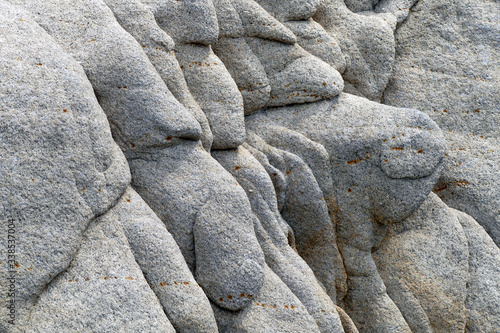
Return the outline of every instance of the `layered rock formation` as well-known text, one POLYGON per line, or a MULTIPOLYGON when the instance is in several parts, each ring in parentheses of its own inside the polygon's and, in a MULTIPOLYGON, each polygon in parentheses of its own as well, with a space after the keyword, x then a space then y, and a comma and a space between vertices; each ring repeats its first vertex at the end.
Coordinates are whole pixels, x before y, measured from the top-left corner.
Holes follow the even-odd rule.
POLYGON ((493 3, 472 0, 448 5, 430 1, 248 0, 0 0, 0 195, 2 226, 0 233, 0 332, 324 332, 500 332, 499 166, 499 8, 493 3))

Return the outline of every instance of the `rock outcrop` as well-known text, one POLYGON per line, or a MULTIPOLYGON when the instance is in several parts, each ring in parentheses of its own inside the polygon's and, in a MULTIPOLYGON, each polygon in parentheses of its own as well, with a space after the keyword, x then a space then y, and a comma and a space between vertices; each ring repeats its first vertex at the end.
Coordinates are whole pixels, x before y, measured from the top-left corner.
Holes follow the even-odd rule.
POLYGON ((0 0, 0 311, 0 333, 99 332, 261 333, 500 332, 499 111, 499 10, 495 3, 473 1, 373 0, 176 0, 0 0))

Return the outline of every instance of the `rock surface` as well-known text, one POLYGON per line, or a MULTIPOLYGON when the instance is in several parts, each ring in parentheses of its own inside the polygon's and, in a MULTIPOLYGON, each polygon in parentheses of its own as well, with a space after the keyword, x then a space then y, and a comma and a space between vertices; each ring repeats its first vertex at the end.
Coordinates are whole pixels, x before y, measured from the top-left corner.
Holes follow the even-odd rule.
POLYGON ((465 212, 475 218, 486 230, 498 245, 500 244, 500 195, 498 186, 500 173, 500 103, 499 99, 500 91, 500 8, 496 2, 484 1, 454 1, 450 2, 421 0, 416 3, 409 15, 396 32, 396 55, 393 74, 384 96, 384 103, 397 106, 416 108, 428 114, 442 129, 447 140, 448 150, 445 162, 445 171, 435 189, 436 193, 450 206, 465 212))
POLYGON ((0 0, 0 291, 0 332, 107 332, 254 333, 500 332, 499 167, 498 6, 487 1, 357 0, 82 0, 0 0))

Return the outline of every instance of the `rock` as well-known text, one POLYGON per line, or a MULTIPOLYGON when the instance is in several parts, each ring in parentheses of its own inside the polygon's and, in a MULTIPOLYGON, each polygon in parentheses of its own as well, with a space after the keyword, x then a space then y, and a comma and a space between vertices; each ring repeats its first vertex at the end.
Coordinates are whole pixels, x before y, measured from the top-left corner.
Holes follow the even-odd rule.
POLYGON ((347 65, 346 58, 343 54, 339 45, 338 41, 325 31, 323 27, 310 18, 307 20, 297 21, 293 20, 285 23, 288 28, 296 34, 298 40, 298 44, 308 52, 324 61, 340 73, 344 73, 347 65))
POLYGON ((209 151, 213 141, 213 136, 209 125, 205 115, 189 91, 181 69, 175 56, 175 46, 173 40, 156 23, 154 14, 151 9, 137 0, 105 0, 106 4, 110 7, 121 26, 135 38, 140 43, 152 64, 176 99, 185 107, 192 112, 202 129, 201 139, 204 149, 209 151))
POLYGON ((150 147, 166 147, 176 143, 179 138, 198 140, 201 134, 201 128, 191 113, 186 110, 172 95, 136 40, 120 27, 111 10, 102 1, 94 1, 90 3, 76 3, 57 0, 47 1, 39 5, 24 1, 13 0, 10 2, 22 4, 26 8, 37 8, 35 19, 43 27, 72 55, 81 63, 95 91, 101 106, 107 115, 113 130, 114 138, 127 155, 137 151, 146 150, 150 147))
MULTIPOLYGON (((81 67, 54 42, 33 20, 26 12, 1 1, 2 13, 9 13, 7 17, 2 16, 1 28, 11 37, 2 53, 6 62, 2 70, 11 77, 11 85, 6 88, 18 98, 2 100, 2 109, 18 111, 2 114, 6 126, 2 158, 6 158, 5 178, 2 188, 10 188, 11 193, 2 191, 2 208, 13 218, 19 243, 32 244, 32 247, 19 246, 17 262, 12 264, 16 273, 15 326, 7 322, 7 313, 2 313, 1 329, 6 332, 93 331, 217 332, 216 324, 206 296, 196 283, 173 239, 158 219, 137 194, 130 189, 121 197, 131 179, 127 162, 112 138, 106 118, 81 67), (187 289, 185 283, 192 283, 192 291, 177 290, 166 292, 161 290, 163 279, 168 279, 167 266, 182 282, 182 288, 187 289), (152 232, 162 238, 160 242, 150 235, 139 234, 137 229, 144 231, 153 221, 152 232), (129 236, 134 252, 130 248, 122 228, 122 222, 135 232, 129 236), (24 152, 20 154, 14 150, 25 144, 24 152), (159 283, 153 286, 162 304, 148 284, 159 283), (183 299, 182 303, 174 302, 172 296, 183 299), (150 275, 145 280, 141 269, 150 275), (17 176, 19 172, 25 176, 23 181, 17 176), (165 313, 169 315, 176 328, 169 321, 165 313), (29 125, 32 132, 25 131, 29 125), (141 266, 137 265, 135 255, 141 266)), ((9 270, 2 268, 2 277, 9 270)), ((8 251, 2 248, 2 256, 8 251)))
POLYGON ((212 149, 225 149, 234 148, 243 143, 245 139, 245 130, 244 119, 243 98, 237 86, 231 77, 224 64, 213 52, 210 46, 206 46, 197 44, 182 44, 178 43, 176 49, 176 55, 183 70, 184 75, 189 88, 195 99, 205 113, 211 128, 214 138, 212 149))
POLYGON ((218 331, 214 316, 207 297, 191 273, 175 241, 162 222, 130 186, 112 211, 113 217, 120 221, 135 259, 144 274, 147 282, 158 298, 168 318, 177 332, 200 332, 213 333, 218 331))
POLYGON ((243 190, 233 178, 195 142, 162 150, 155 154, 130 161, 134 187, 166 225, 177 243, 190 269, 211 300, 226 309, 237 310, 246 306, 251 300, 240 295, 257 295, 262 285, 264 277, 264 257, 253 230, 253 215, 243 190))
POLYGON ((466 236, 456 215, 435 194, 431 194, 418 211, 402 223, 389 226, 386 237, 374 254, 380 273, 387 287, 388 294, 398 306, 413 332, 464 332, 466 323, 466 310, 465 301, 467 292, 468 270, 468 248, 466 236))
POLYGON ((245 141, 245 131, 243 115, 243 99, 230 75, 224 65, 211 49, 210 45, 217 41, 219 30, 215 8, 211 0, 197 1, 182 1, 176 2, 151 0, 141 1, 150 6, 160 27, 172 37, 176 44, 176 55, 190 91, 194 98, 206 115, 213 135, 212 149, 226 149, 236 147, 245 141))
MULTIPOLYGON (((7 242, 0 242, 2 291, 0 317, 0 330, 5 333, 28 330, 29 313, 44 289, 61 273, 67 269, 80 247, 86 228, 94 218, 106 212, 121 196, 130 180, 130 176, 125 158, 112 139, 108 124, 82 68, 38 25, 28 13, 1 0, 0 30, 2 37, 0 49, 2 83, 0 87, 1 131, 0 166, 1 180, 0 201, 2 208, 2 220, 13 220, 15 240, 15 262, 7 262, 7 242), (6 275, 10 271, 15 271, 15 325, 8 324, 6 275)), ((2 239, 7 240, 7 228, 2 228, 2 239)))
POLYGON ((148 284, 134 258, 119 222, 115 215, 115 210, 121 208, 120 203, 112 210, 89 225, 78 253, 67 270, 60 274, 40 296, 32 313, 32 325, 29 332, 54 332, 58 331, 71 332, 87 331, 158 332, 176 332, 166 317, 158 300, 148 284))
MULTIPOLYGON (((343 82, 338 72, 317 58, 308 53, 297 44, 294 34, 256 3, 252 0, 233 0, 233 17, 239 13, 240 20, 232 19, 239 29, 232 30, 221 28, 221 38, 215 46, 215 50, 228 68, 239 88, 247 99, 246 104, 246 114, 250 114, 259 108, 266 106, 279 106, 291 104, 312 102, 336 96, 343 88, 343 82)), ((221 19, 230 16, 226 12, 230 2, 223 6, 218 4, 221 19)))
POLYGON ((267 127, 267 131, 261 133, 269 143, 269 145, 255 134, 249 135, 249 142, 260 150, 250 147, 252 153, 265 168, 282 202, 278 204, 279 213, 290 226, 295 237, 294 242, 297 251, 312 269, 332 300, 341 300, 345 295, 347 287, 345 270, 338 250, 336 241, 335 222, 336 201, 333 195, 333 186, 329 172, 329 158, 323 146, 309 140, 301 134, 282 128, 267 127), (282 175, 284 182, 277 182, 278 174, 282 175), (312 171, 309 165, 317 172, 312 171))
POLYGON ((398 24, 401 24, 407 17, 412 7, 417 1, 415 0, 380 0, 375 6, 375 12, 380 13, 389 13, 393 14, 396 18, 398 24))
POLYGON ((384 103, 397 106, 416 108, 426 113, 442 128, 447 141, 448 149, 444 173, 435 190, 446 204, 470 215, 485 228, 496 243, 500 245, 500 220, 498 182, 500 113, 499 102, 499 31, 498 20, 500 13, 498 6, 494 3, 469 1, 447 3, 443 8, 443 1, 419 1, 412 9, 406 21, 402 23, 396 32, 396 57, 393 74, 384 96, 384 103))
POLYGON ((299 103, 306 103, 313 102, 333 97, 339 94, 343 87, 343 81, 339 73, 326 63, 308 53, 297 44, 292 45, 258 38, 246 38, 252 50, 257 56, 265 70, 270 82, 271 88, 270 98, 267 104, 268 107, 280 106, 299 103))
POLYGON ((347 312, 358 326, 362 326, 365 331, 410 331, 399 310, 385 292, 385 288, 371 257, 371 251, 383 237, 384 225, 402 221, 421 205, 439 177, 444 150, 443 138, 437 126, 427 116, 414 110, 388 109, 365 99, 342 93, 338 98, 320 103, 266 110, 246 117, 247 128, 257 134, 266 133, 268 127, 279 126, 293 130, 322 145, 330 155, 331 171, 338 207, 337 235, 348 278, 348 291, 346 301, 347 312), (378 317, 378 321, 369 320, 378 317))
POLYGON ((255 158, 245 149, 241 146, 238 150, 224 151, 213 151, 212 155, 235 177, 245 190, 250 201, 251 207, 257 218, 255 222, 255 231, 265 256, 268 265, 298 298, 315 320, 320 332, 343 332, 339 316, 333 303, 315 277, 313 272, 307 265, 289 245, 287 234, 289 227, 282 219, 277 208, 276 197, 271 179, 265 170, 255 158))
POLYGON ((175 1, 152 0, 139 0, 143 3, 147 5, 152 9, 155 16, 160 27, 164 29, 173 38, 176 43, 199 44, 207 46, 217 41, 219 29, 216 12, 213 4, 211 0, 185 0, 174 2, 175 1))
POLYGON ((219 332, 224 333, 236 333, 245 332, 256 333, 265 331, 272 333, 293 333, 297 332, 310 333, 319 333, 318 327, 306 309, 297 298, 270 269, 266 267, 264 283, 260 292, 252 301, 248 307, 239 312, 225 311, 216 306, 213 306, 219 328, 219 332))
POLYGON ((387 287, 388 293, 398 306, 413 332, 489 332, 499 330, 498 302, 500 298, 498 292, 500 251, 479 224, 468 215, 450 208, 439 199, 437 195, 432 193, 423 205, 410 218, 399 224, 390 226, 386 236, 374 255, 377 265, 387 287))
POLYGON ((0 0, 0 131, 0 208, 4 228, 0 232, 0 332, 202 332, 311 332, 320 333, 493 332, 500 331, 500 250, 498 246, 500 197, 497 192, 498 146, 498 8, 489 3, 400 0, 177 0, 100 0, 68 1, 0 0))
POLYGON ((257 0, 263 7, 282 22, 296 35, 298 44, 308 52, 316 56, 327 63, 342 74, 344 72, 346 64, 345 59, 336 40, 331 36, 317 23, 311 18, 315 13, 319 7, 320 1, 316 0, 305 1, 301 2, 293 0, 286 0, 280 1, 280 6, 275 3, 267 0, 257 0))
POLYGON ((500 330, 500 296, 499 292, 500 270, 500 251, 493 241, 481 226, 471 217, 464 213, 451 209, 457 216, 463 228, 467 241, 469 256, 468 265, 467 296, 465 301, 467 320, 466 326, 469 332, 494 332, 500 330))
POLYGON ((343 0, 322 0, 316 12, 313 17, 340 45, 342 52, 346 58, 346 67, 342 78, 352 85, 356 93, 375 101, 379 101, 391 75, 394 59, 395 47, 393 31, 395 27, 396 19, 391 24, 386 21, 387 17, 352 12, 345 5, 343 0))

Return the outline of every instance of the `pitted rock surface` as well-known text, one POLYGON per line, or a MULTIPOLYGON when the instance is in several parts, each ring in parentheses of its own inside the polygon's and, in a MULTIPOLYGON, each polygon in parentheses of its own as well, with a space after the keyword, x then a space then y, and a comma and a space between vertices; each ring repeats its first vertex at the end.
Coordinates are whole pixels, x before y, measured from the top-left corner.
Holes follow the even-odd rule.
POLYGON ((0 0, 0 332, 150 332, 211 333, 314 332, 319 333, 500 332, 499 170, 498 93, 498 7, 495 2, 406 0, 69 0, 0 0))

